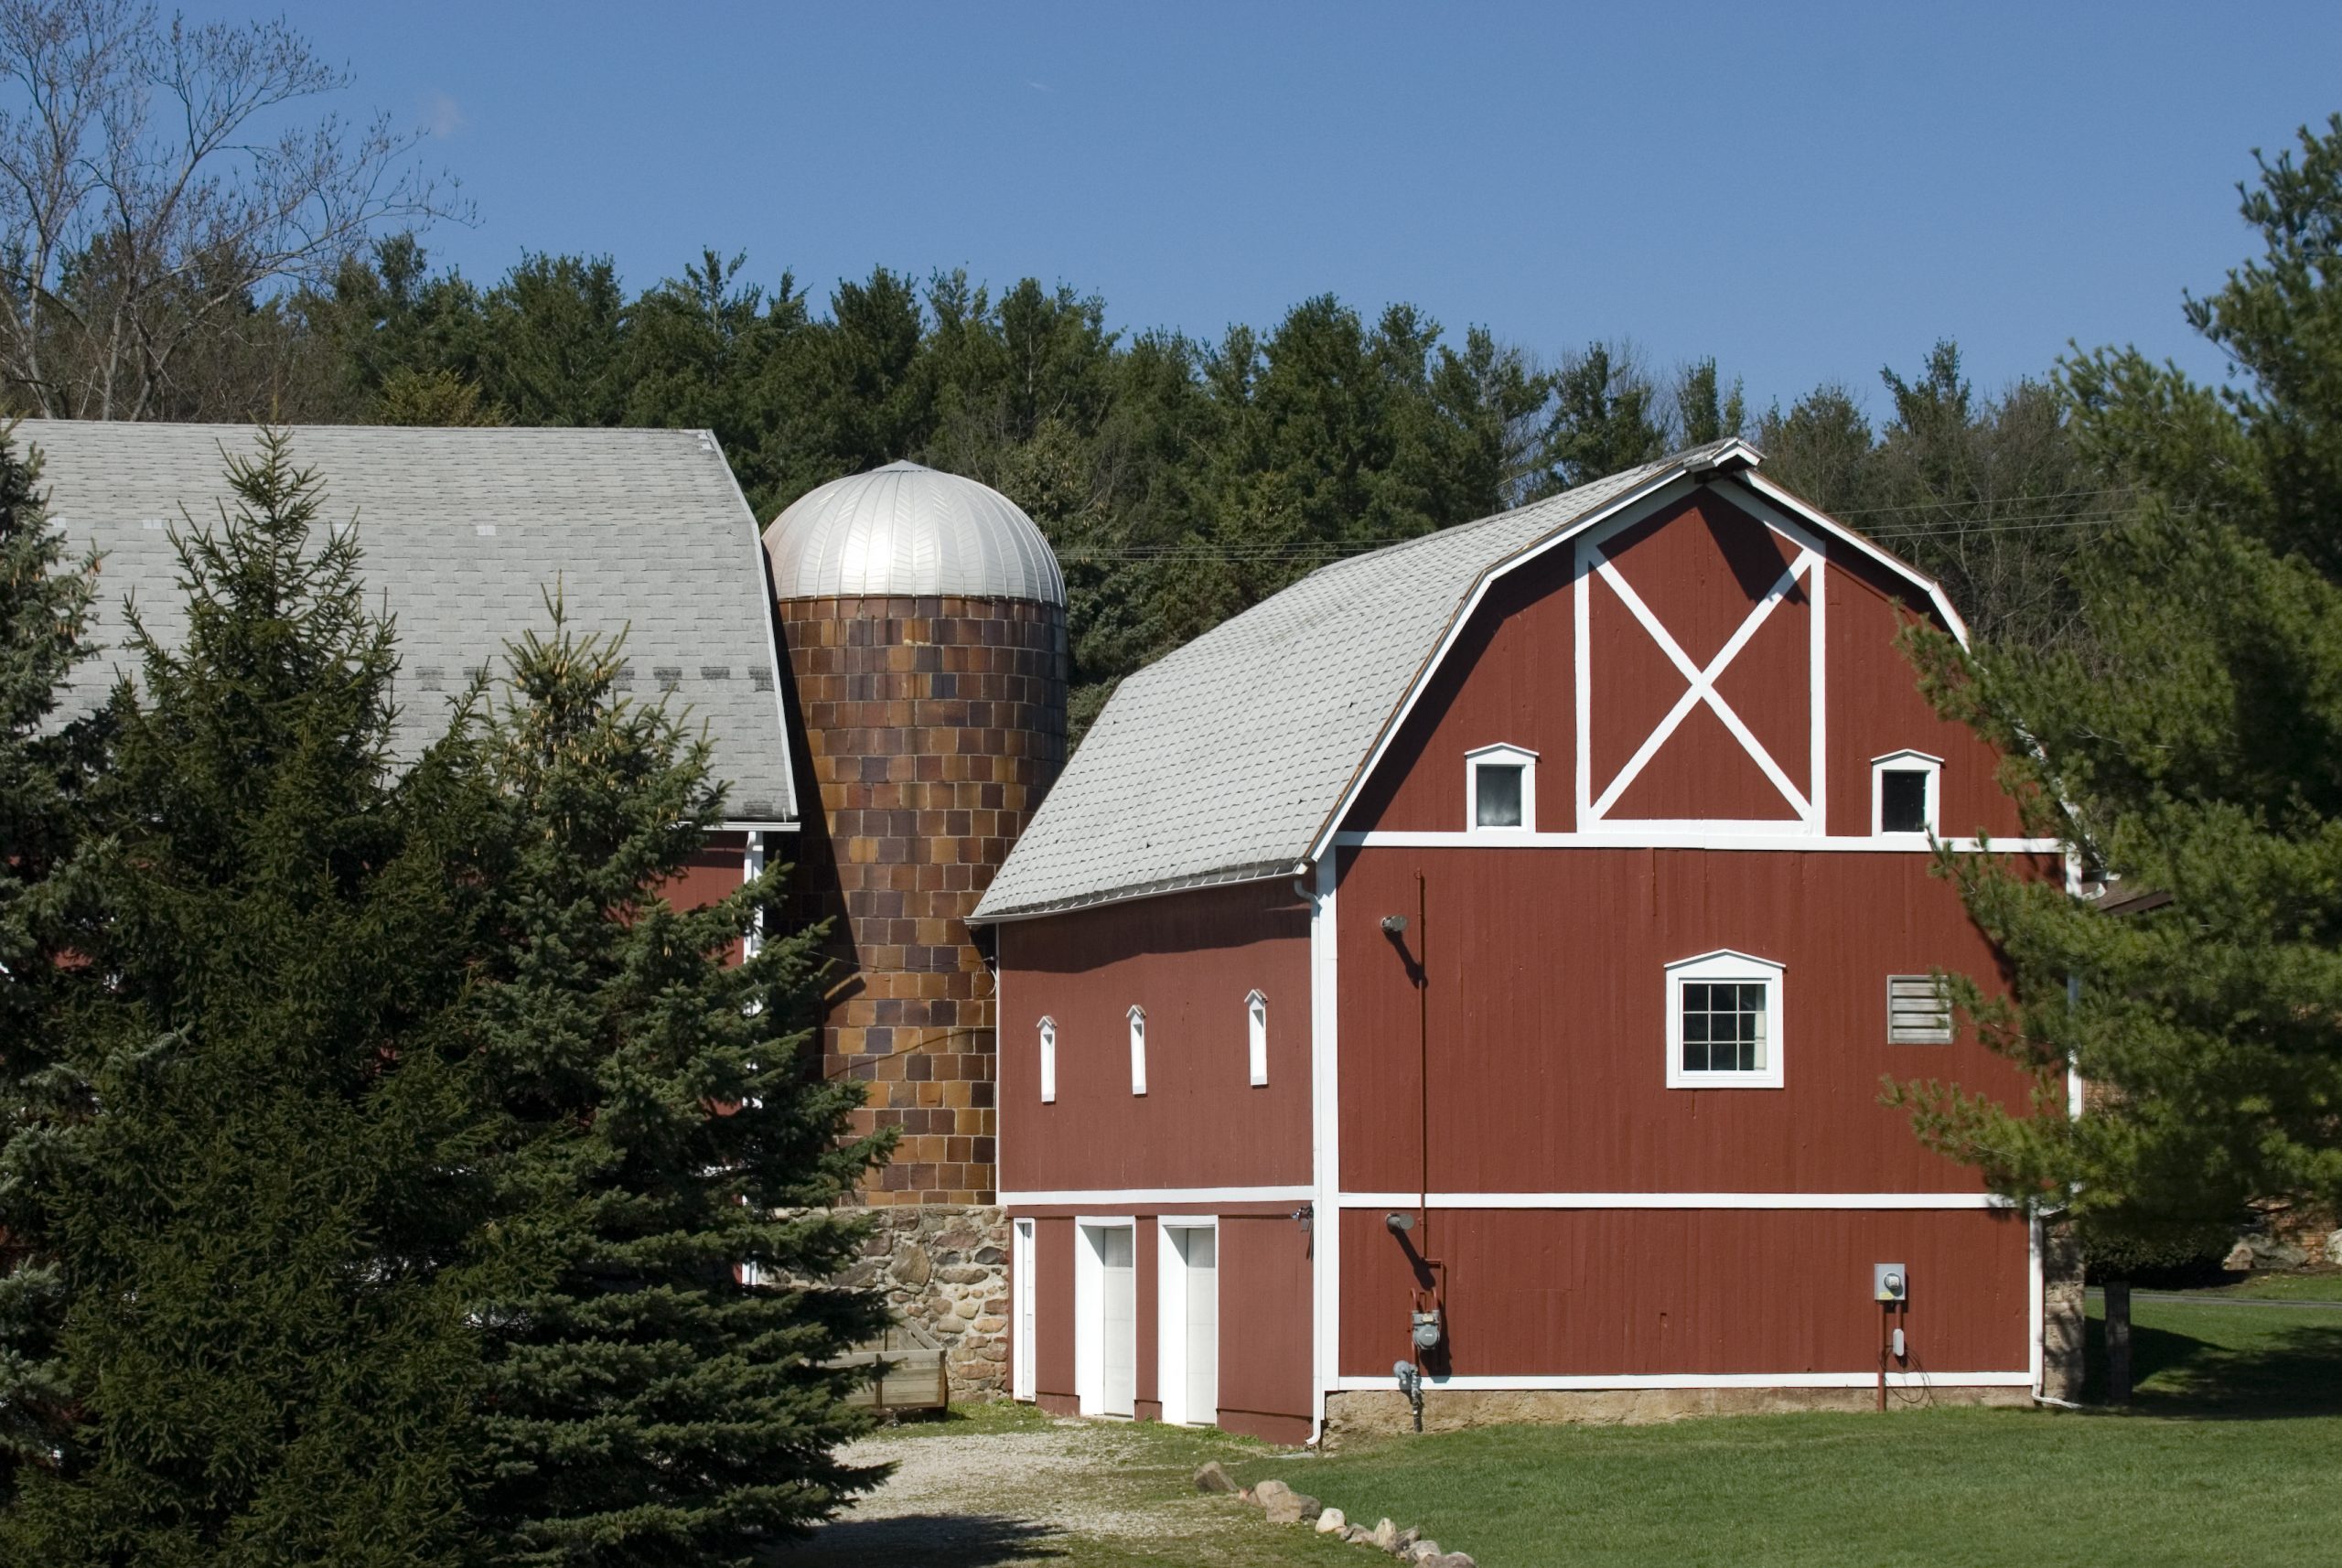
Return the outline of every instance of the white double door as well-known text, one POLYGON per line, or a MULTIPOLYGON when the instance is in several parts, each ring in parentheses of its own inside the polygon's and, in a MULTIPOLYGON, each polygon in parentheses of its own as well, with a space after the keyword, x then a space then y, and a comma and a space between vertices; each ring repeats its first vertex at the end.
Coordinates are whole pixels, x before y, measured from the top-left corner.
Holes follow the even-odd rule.
POLYGON ((1161 1228, 1158 1308, 1158 1384, 1166 1423, 1199 1425, 1216 1423, 1219 1375, 1219 1311, 1217 1230, 1211 1226, 1164 1222, 1161 1228))
MULTIPOLYGON (((1217 1230, 1210 1223, 1166 1221, 1157 1226, 1155 1347, 1156 1383, 1166 1423, 1209 1425, 1217 1421, 1219 1325, 1217 1230)), ((1136 1251, 1140 1229, 1130 1221, 1081 1221, 1076 1278, 1076 1380, 1080 1409, 1086 1414, 1129 1417, 1134 1414, 1138 1359, 1136 1251)))

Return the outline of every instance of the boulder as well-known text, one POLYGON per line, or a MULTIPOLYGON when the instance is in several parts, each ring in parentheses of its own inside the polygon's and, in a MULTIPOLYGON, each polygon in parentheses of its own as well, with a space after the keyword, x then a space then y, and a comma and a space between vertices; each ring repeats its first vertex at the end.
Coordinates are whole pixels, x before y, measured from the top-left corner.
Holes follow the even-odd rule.
POLYGON ((2222 1269, 2226 1272, 2238 1273, 2250 1271, 2253 1265, 2253 1252, 2250 1242, 2240 1240, 2223 1259, 2222 1269))
POLYGON ((1393 1551, 1395 1554, 1405 1554, 1421 1540, 1422 1532, 1419 1527, 1408 1526, 1398 1532, 1393 1551))
POLYGON ((1400 1530, 1391 1520, 1384 1516, 1372 1529, 1370 1535, 1370 1543, 1382 1552, 1394 1553, 1399 1544, 1400 1530))
POLYGON ((1371 1544, 1371 1532, 1362 1527, 1353 1524, 1346 1527, 1341 1533, 1342 1540, 1350 1544, 1371 1544))
POLYGON ((1256 1483, 1252 1489, 1254 1499, 1264 1505, 1275 1498, 1290 1494, 1291 1487, 1280 1479, 1272 1478, 1256 1483))
POLYGON ((1324 1508, 1318 1515, 1315 1526, 1317 1534, 1336 1534, 1343 1532, 1348 1525, 1344 1511, 1338 1508, 1324 1508))
POLYGON ((1291 1524, 1313 1522, 1321 1512, 1321 1504, 1313 1497, 1288 1489, 1266 1500, 1264 1509, 1266 1521, 1274 1524, 1291 1524))
POLYGON ((1197 1470, 1194 1477, 1194 1486, 1199 1493, 1235 1493, 1239 1488, 1219 1461, 1208 1462, 1197 1470))
POLYGON ((2325 1261, 2329 1264, 2342 1265, 2342 1230, 2337 1230, 2326 1238, 2324 1245, 2325 1261))
POLYGON ((1477 1568, 1475 1560, 1469 1555, 1463 1552, 1450 1552, 1443 1555, 1438 1561, 1435 1568, 1477 1568))
POLYGON ((1402 1548, 1402 1560, 1411 1562, 1420 1568, 1437 1563, 1445 1555, 1436 1541, 1423 1538, 1402 1548))

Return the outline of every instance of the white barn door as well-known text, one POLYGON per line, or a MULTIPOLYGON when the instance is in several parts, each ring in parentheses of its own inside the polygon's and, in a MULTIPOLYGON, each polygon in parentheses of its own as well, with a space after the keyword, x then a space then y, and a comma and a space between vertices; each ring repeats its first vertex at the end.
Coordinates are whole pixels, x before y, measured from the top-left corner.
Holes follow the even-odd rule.
POLYGON ((1166 1224, 1162 1231, 1158 1299, 1158 1380, 1166 1423, 1196 1425, 1215 1423, 1217 1417, 1219 1324, 1216 1230, 1210 1225, 1166 1224))
POLYGON ((1133 1225, 1128 1220, 1079 1222, 1080 1243, 1077 1249, 1076 1325, 1077 1395, 1082 1414, 1130 1416, 1134 1413, 1136 1347, 1135 1282, 1133 1225))
POLYGON ((1037 1399, 1037 1386, 1036 1361, 1037 1333, 1035 1320, 1036 1221, 1019 1219, 1014 1224, 1012 1277, 1013 1342, 1012 1396, 1015 1401, 1031 1402, 1037 1399))

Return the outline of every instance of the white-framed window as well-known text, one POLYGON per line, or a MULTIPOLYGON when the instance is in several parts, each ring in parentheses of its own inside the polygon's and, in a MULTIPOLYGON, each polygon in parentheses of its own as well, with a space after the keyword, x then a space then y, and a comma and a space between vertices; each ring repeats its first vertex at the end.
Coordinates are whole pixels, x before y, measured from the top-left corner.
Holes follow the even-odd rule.
POLYGON ((1731 950, 1722 950, 1675 961, 1666 966, 1667 1052, 1666 1083, 1671 1088, 1780 1088, 1782 1084, 1783 965, 1731 950))
POLYGON ((1954 1040, 1953 1006, 1948 985, 1935 974, 1888 975, 1887 980, 1888 1044, 1949 1045, 1954 1040))
POLYGON ((1872 832, 1875 835, 1920 838, 1939 834, 1939 787, 1942 758, 1907 748, 1872 759, 1873 795, 1872 832))
POLYGON ((1143 1096, 1146 1093, 1145 1015, 1142 1006, 1133 1004, 1128 1012, 1131 1074, 1131 1091, 1133 1096, 1143 1096))
POLYGON ((1263 993, 1255 988, 1246 998, 1246 1015, 1248 1036, 1249 1083, 1253 1086, 1264 1086, 1268 1080, 1268 1054, 1267 1005, 1263 993))
POLYGON ((1536 823, 1535 752, 1509 745, 1492 745, 1466 752, 1467 832, 1534 832, 1536 823))
POLYGON ((1040 1099, 1044 1102, 1053 1102, 1057 1096, 1057 1027, 1052 1017, 1043 1016, 1037 1026, 1038 1043, 1040 1099))

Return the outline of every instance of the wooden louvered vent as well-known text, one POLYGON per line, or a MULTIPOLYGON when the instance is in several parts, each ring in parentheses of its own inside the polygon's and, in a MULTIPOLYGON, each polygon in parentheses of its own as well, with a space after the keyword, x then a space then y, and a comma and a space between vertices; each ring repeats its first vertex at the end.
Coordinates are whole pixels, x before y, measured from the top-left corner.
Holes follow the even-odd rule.
POLYGON ((1951 1001, 1944 985, 1934 975, 1889 975, 1887 982, 1888 1041, 1892 1044, 1928 1045, 1952 1043, 1953 1036, 1951 1001))

